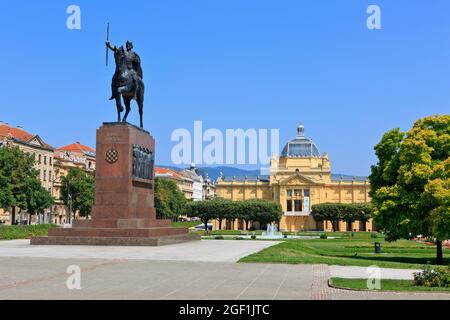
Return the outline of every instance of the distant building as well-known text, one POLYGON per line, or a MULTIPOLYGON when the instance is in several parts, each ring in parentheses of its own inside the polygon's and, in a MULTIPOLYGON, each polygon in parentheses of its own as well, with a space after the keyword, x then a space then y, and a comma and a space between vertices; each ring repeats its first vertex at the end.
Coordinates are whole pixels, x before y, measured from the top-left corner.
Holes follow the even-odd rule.
MULTIPOLYGON (((310 213, 313 205, 327 202, 338 203, 363 203, 370 202, 369 192, 370 186, 366 177, 354 177, 335 175, 331 173, 330 159, 326 153, 321 155, 317 146, 312 140, 305 137, 303 124, 297 128, 297 137, 286 144, 279 158, 274 155, 271 160, 270 169, 270 176, 250 177, 220 177, 216 183, 217 195, 222 198, 234 200, 259 199, 273 200, 281 204, 283 212, 279 228, 286 231, 321 230, 331 231, 332 227, 331 222, 315 221, 310 213)), ((356 221, 350 225, 344 221, 337 221, 333 229, 341 231, 351 230, 364 231, 373 230, 372 220, 365 222, 356 221)), ((246 227, 244 223, 236 220, 232 226, 230 223, 222 224, 234 229, 246 227)), ((217 220, 212 223, 217 228, 217 220)))
MULTIPOLYGON (((36 161, 35 167, 39 172, 39 178, 43 187, 51 193, 52 191, 53 176, 54 156, 54 148, 48 144, 38 135, 29 133, 20 127, 14 127, 4 123, 0 123, 0 147, 9 145, 18 146, 23 151, 29 153, 34 154, 36 161)), ((9 212, 5 212, 0 208, 0 220, 5 222, 7 224, 11 224, 9 212)), ((28 218, 28 215, 23 212, 19 212, 16 216, 17 222, 21 222, 28 218)), ((48 215, 50 209, 46 211, 48 215)))
POLYGON ((208 200, 212 199, 216 197, 216 194, 215 181, 209 177, 208 173, 205 169, 201 168, 199 168, 195 169, 195 171, 198 175, 202 176, 203 180, 203 188, 202 192, 203 200, 208 200))
MULTIPOLYGON (((62 201, 61 196, 61 178, 67 175, 70 169, 76 167, 91 173, 95 170, 96 160, 96 151, 92 148, 77 142, 56 149, 54 153, 54 172, 53 195, 55 203, 52 209, 52 223, 61 224, 68 222, 67 208, 62 201)), ((75 213, 75 218, 78 216, 75 213)))
POLYGON ((168 179, 176 183, 178 187, 185 197, 187 199, 193 199, 193 180, 188 176, 182 174, 174 170, 159 167, 155 167, 155 177, 159 178, 168 179))
POLYGON ((196 167, 195 169, 195 165, 191 165, 191 167, 187 169, 181 170, 181 174, 193 180, 193 195, 192 197, 193 201, 200 201, 204 200, 203 191, 204 186, 203 185, 204 181, 202 175, 198 173, 196 167))

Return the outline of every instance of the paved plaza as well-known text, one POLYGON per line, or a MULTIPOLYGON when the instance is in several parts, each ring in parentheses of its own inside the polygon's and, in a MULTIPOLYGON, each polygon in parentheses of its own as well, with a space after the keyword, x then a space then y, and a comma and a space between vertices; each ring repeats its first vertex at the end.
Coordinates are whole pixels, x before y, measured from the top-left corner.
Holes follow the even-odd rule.
MULTIPOLYGON (((277 243, 270 241, 210 241, 206 240, 160 247, 86 247, 30 246, 28 240, 0 242, 0 299, 178 299, 189 300, 194 299, 235 300, 310 299, 320 300, 331 299, 450 299, 450 294, 433 294, 355 292, 330 288, 327 283, 330 276, 362 276, 364 268, 327 266, 322 265, 255 264, 235 263, 242 257, 277 243), (69 276, 66 272, 69 265, 78 265, 81 269, 81 290, 69 290, 65 284, 69 276)), ((409 278, 411 271, 391 270, 382 270, 383 277, 409 278)))

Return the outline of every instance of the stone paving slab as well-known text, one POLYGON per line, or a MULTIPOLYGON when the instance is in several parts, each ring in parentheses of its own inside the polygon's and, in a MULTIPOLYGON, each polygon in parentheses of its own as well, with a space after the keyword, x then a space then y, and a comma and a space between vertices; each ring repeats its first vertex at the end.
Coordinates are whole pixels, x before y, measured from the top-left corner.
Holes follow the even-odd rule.
POLYGON ((310 299, 311 270, 312 266, 300 265, 296 266, 277 264, 240 264, 225 262, 156 261, 64 259, 0 257, 0 299, 142 299, 163 300, 167 299, 198 300, 237 300, 310 299), (81 269, 81 290, 70 290, 65 286, 68 276, 65 272, 69 265, 79 265, 81 269))
MULTIPOLYGON (((331 277, 335 277, 353 279, 365 279, 369 278, 370 274, 368 271, 368 267, 346 266, 330 266, 330 273, 331 277)), ((380 268, 381 274, 381 279, 411 280, 415 279, 414 278, 412 273, 421 271, 422 270, 406 269, 380 268)))
POLYGON ((187 261, 222 262, 236 262, 241 258, 277 244, 281 242, 275 241, 260 241, 204 240, 170 245, 158 247, 136 247, 92 246, 43 246, 37 245, 31 246, 29 240, 14 240, 10 241, 0 241, 0 257, 29 257, 44 258, 97 259, 154 260, 187 261))
MULTIPOLYGON (((236 263, 239 258, 279 242, 269 241, 202 241, 159 247, 144 248, 140 247, 84 247, 30 246, 28 241, 0 241, 0 299, 98 299, 205 300, 302 300, 306 299, 323 300, 368 300, 417 299, 450 300, 450 294, 440 293, 419 293, 365 292, 336 289, 328 286, 328 279, 332 276, 349 276, 362 277, 365 268, 342 267, 322 265, 304 265, 236 263), (69 265, 78 265, 81 269, 81 290, 69 290, 65 284, 69 276, 66 272, 69 265)), ((398 276, 405 275, 400 272, 398 276)))
POLYGON ((429 294, 356 292, 331 288, 326 285, 330 274, 328 266, 322 265, 255 264, 224 262, 161 261, 141 260, 108 260, 0 257, 0 300, 9 299, 29 299, 96 300, 126 299, 163 300, 287 300, 331 299, 335 300, 410 299, 450 299, 450 294, 429 294), (78 265, 81 269, 81 290, 68 290, 66 284, 69 275, 65 273, 68 265, 78 265))

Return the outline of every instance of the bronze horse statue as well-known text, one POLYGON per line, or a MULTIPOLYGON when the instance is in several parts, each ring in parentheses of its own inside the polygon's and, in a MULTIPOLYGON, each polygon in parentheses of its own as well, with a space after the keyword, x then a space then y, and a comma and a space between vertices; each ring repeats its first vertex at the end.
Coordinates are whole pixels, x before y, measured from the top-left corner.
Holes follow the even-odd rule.
POLYGON ((139 109, 140 121, 140 128, 143 128, 143 118, 144 96, 145 89, 143 80, 142 79, 142 70, 140 67, 140 60, 138 55, 131 51, 132 46, 131 42, 127 42, 127 51, 124 50, 123 46, 119 47, 111 47, 107 41, 107 45, 114 53, 116 68, 111 84, 112 94, 110 100, 115 100, 117 109, 118 121, 126 122, 128 114, 131 110, 130 105, 132 100, 136 101, 139 109), (126 109, 123 117, 121 120, 121 114, 124 110, 121 102, 122 97, 126 109))

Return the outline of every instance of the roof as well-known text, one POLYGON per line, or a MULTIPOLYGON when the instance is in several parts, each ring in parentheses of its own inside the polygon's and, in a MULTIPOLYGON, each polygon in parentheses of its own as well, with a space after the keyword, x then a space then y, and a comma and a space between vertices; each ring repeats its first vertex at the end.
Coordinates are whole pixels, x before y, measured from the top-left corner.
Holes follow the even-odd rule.
MULTIPOLYGON (((234 182, 232 181, 241 182, 254 182, 258 181, 263 182, 269 182, 269 176, 263 175, 261 176, 235 176, 223 177, 222 181, 227 182, 234 182)), ((351 181, 360 182, 366 182, 368 178, 364 176, 355 176, 340 174, 331 174, 331 179, 333 182, 337 182, 341 181, 346 182, 353 182, 351 181)))
POLYGON ((0 138, 12 137, 12 138, 18 142, 28 144, 35 139, 37 139, 41 145, 41 147, 52 150, 54 150, 54 148, 43 140, 38 135, 32 134, 18 127, 13 127, 7 124, 0 124, 0 138))
POLYGON ((282 157, 320 157, 320 153, 318 148, 314 142, 310 139, 304 137, 304 127, 301 123, 297 129, 297 134, 296 138, 288 142, 285 146, 282 152, 282 157))
POLYGON ((174 170, 169 169, 160 167, 155 167, 155 175, 159 177, 163 177, 172 178, 174 179, 181 180, 188 178, 174 170))
POLYGON ((224 182, 231 182, 235 181, 240 182, 246 182, 244 181, 251 182, 258 182, 256 181, 265 182, 269 182, 269 176, 264 175, 262 176, 234 176, 224 177, 222 178, 224 182))
POLYGON ((185 169, 181 171, 181 175, 182 174, 197 182, 203 182, 203 177, 197 173, 194 169, 185 169))
POLYGON ((91 156, 95 156, 96 152, 95 149, 92 148, 88 146, 82 144, 78 142, 76 142, 71 144, 55 149, 58 151, 66 151, 82 153, 91 156))
POLYGON ((331 174, 331 179, 333 182, 337 182, 341 181, 346 182, 353 182, 351 181, 360 182, 366 182, 368 179, 368 177, 362 176, 355 176, 340 174, 331 174))

